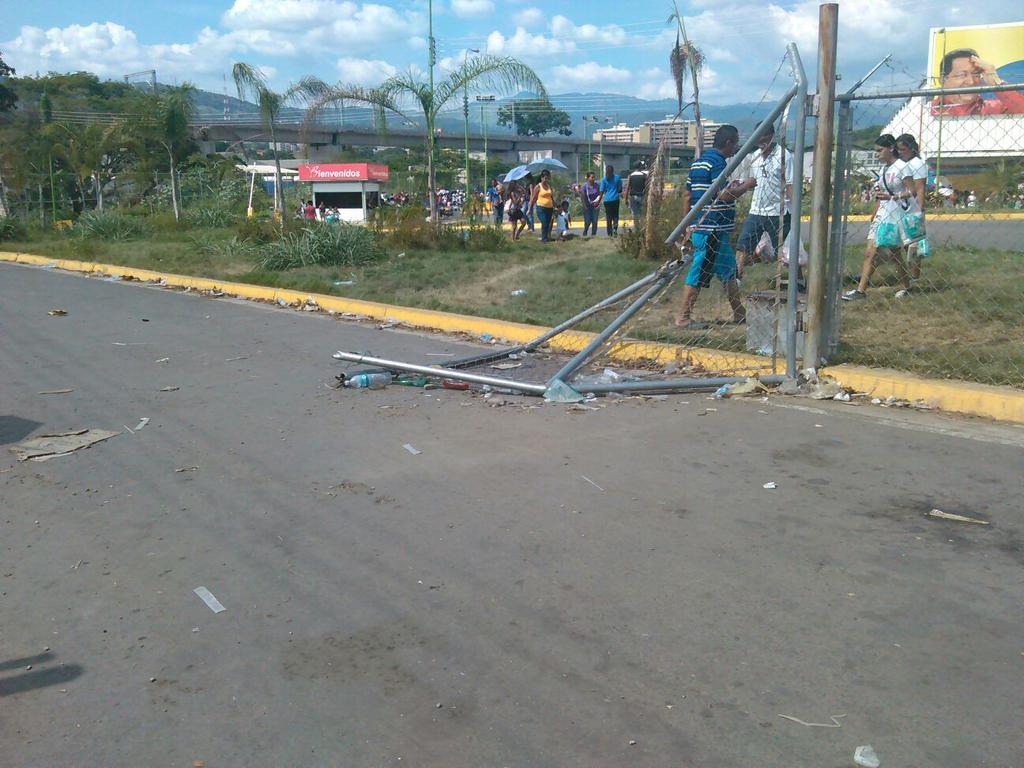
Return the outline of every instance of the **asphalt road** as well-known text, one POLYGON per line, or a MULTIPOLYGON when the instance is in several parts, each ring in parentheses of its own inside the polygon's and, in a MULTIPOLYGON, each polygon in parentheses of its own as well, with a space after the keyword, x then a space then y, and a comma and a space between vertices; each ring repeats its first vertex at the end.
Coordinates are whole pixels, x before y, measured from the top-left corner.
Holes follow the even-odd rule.
POLYGON ((374 392, 330 389, 336 348, 418 359, 460 349, 447 339, 339 322, 322 316, 0 264, 0 444, 67 428, 146 427, 53 461, 16 463, 6 450, 0 463, 0 762, 5 768, 157 766, 504 766, 850 767, 856 746, 871 743, 886 767, 1021 766, 1024 675, 1022 429, 930 415, 791 399, 712 402, 703 395, 628 400, 583 413, 556 406, 494 408, 470 393, 392 388, 374 392), (927 518, 932 507, 989 520, 986 527, 927 518), (227 607, 216 615, 192 591, 202 584, 227 607), (840 726, 806 727, 779 715, 840 726))

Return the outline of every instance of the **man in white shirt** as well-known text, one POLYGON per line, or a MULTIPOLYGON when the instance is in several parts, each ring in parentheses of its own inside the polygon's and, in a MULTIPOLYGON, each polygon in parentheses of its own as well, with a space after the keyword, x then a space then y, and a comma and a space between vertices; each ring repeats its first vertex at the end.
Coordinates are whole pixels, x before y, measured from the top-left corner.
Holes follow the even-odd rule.
MULTIPOLYGON (((759 151, 751 154, 749 163, 739 176, 739 180, 753 179, 755 184, 749 213, 742 226, 737 243, 737 276, 741 275, 745 264, 752 262, 755 249, 763 234, 767 233, 776 252, 780 246, 778 238, 779 217, 782 198, 782 181, 781 176, 783 149, 775 143, 774 128, 771 124, 758 141, 759 151)), ((788 235, 790 227, 790 202, 792 198, 793 170, 791 155, 786 153, 785 215, 783 221, 783 242, 788 235)))

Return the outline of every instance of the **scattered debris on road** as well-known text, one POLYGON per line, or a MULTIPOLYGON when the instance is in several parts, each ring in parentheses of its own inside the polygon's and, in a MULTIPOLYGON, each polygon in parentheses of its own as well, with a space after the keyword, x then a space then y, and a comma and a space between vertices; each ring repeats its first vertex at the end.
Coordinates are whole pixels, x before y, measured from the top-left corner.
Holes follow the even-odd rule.
POLYGON ((232 362, 237 361, 244 360, 248 359, 248 356, 237 356, 239 357, 234 357, 225 359, 225 362, 232 362))
POLYGON ((192 591, 216 614, 227 610, 212 593, 204 586, 199 586, 192 591))
POLYGON ((69 454, 115 436, 121 433, 104 430, 90 429, 42 435, 21 442, 8 449, 17 456, 19 461, 43 461, 69 454))
POLYGON ((846 714, 830 716, 831 723, 819 723, 807 722, 795 717, 783 714, 778 714, 778 717, 789 720, 806 727, 837 728, 841 728, 841 725, 838 720, 847 716, 846 714))
POLYGON ((186 467, 179 468, 174 471, 177 473, 182 473, 187 472, 196 471, 200 468, 197 466, 192 466, 186 467))
POLYGON ((990 525, 989 521, 979 519, 952 513, 948 513, 938 509, 932 509, 927 514, 927 516, 940 519, 957 522, 984 525, 990 525))
POLYGON ((510 363, 504 363, 494 364, 490 366, 492 369, 501 370, 507 370, 516 369, 522 367, 522 363, 510 363))
POLYGON ((165 357, 154 361, 158 364, 166 363, 170 361, 170 357, 165 357))
POLYGON ((870 744, 856 747, 854 754, 854 762, 859 766, 866 768, 880 768, 880 761, 870 744))
POLYGON ((773 481, 769 481, 771 482, 764 483, 762 487, 765 489, 769 490, 773 490, 777 488, 777 484, 773 481))
POLYGON ((604 493, 606 490, 585 475, 581 475, 581 478, 596 488, 601 492, 604 493))
POLYGON ((423 452, 406 442, 402 447, 411 454, 415 456, 415 455, 419 455, 423 452))
POLYGON ((171 392, 179 390, 181 388, 178 386, 168 386, 160 389, 159 391, 164 392, 171 392))
POLYGON ((39 395, 55 395, 72 393, 75 390, 68 388, 66 389, 60 389, 46 390, 38 392, 39 395))
POLYGON ((68 315, 68 311, 61 309, 50 309, 47 314, 51 316, 59 317, 68 315))
POLYGON ((142 429, 149 423, 150 419, 149 417, 142 417, 139 422, 135 428, 135 431, 138 431, 142 429))

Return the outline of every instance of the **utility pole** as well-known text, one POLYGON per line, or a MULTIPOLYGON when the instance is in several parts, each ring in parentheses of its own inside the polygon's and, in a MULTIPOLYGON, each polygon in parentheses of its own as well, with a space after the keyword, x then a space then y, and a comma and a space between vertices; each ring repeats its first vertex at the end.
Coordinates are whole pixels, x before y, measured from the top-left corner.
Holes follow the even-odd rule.
MULTIPOLYGON (((817 92, 815 98, 817 110, 812 177, 810 223, 810 243, 807 280, 807 308, 803 357, 805 367, 817 368, 821 360, 825 338, 825 291, 827 270, 826 259, 828 233, 829 193, 833 144, 835 88, 836 78, 836 51, 838 31, 839 3, 827 3, 819 6, 819 48, 817 92)), ((802 183, 802 169, 794 168, 795 183, 802 183)), ((791 259, 799 251, 799 243, 794 242, 791 248, 791 259)), ((793 210, 791 216, 801 216, 801 211, 793 210)), ((797 135, 796 140, 801 143, 805 137, 797 135)))
POLYGON ((436 58, 436 44, 432 30, 432 0, 428 0, 428 59, 429 87, 431 95, 431 108, 426 112, 428 163, 428 193, 430 197, 429 201, 431 216, 431 223, 436 225, 438 221, 434 180, 435 176, 434 166, 435 160, 434 154, 435 146, 433 103, 434 89, 434 69, 436 58))
MULTIPOLYGON (((468 204, 470 197, 470 166, 469 143, 469 127, 468 118, 469 114, 468 93, 468 82, 464 87, 464 102, 463 106, 464 116, 465 161, 465 204, 468 204)), ((467 49, 464 56, 464 70, 468 61, 468 52, 479 53, 479 49, 467 49)))
MULTIPOLYGON (((485 117, 485 108, 483 103, 480 104, 481 123, 483 136, 484 154, 484 187, 487 188, 488 180, 488 156, 487 133, 487 129, 485 117)), ((475 98, 477 102, 494 102, 496 97, 493 95, 477 95, 475 98)))

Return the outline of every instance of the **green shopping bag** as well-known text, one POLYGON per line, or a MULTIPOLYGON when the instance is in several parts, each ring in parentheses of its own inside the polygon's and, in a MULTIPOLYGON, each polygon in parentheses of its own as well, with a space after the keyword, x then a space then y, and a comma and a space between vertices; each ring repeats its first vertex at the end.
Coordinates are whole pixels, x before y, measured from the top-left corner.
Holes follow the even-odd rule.
POLYGON ((875 239, 875 245, 879 248, 894 248, 900 246, 900 241, 899 230, 897 224, 892 222, 880 222, 876 224, 875 239))
POLYGON ((902 223, 906 238, 910 241, 915 241, 925 237, 924 217, 921 212, 908 212, 903 216, 902 223))

